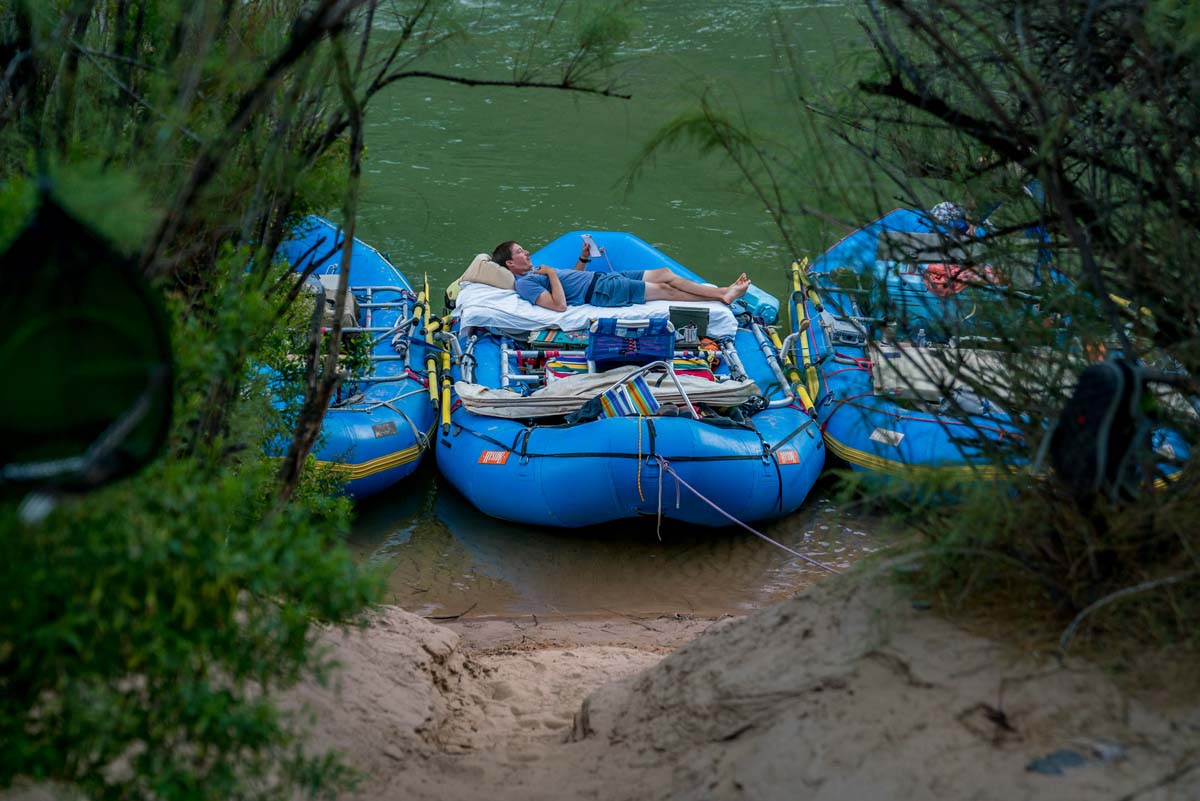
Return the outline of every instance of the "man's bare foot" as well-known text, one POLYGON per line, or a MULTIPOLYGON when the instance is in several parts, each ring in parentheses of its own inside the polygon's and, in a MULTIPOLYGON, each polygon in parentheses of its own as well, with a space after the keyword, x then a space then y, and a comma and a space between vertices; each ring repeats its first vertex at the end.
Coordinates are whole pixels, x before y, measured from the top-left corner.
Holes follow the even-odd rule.
POLYGON ((722 296, 722 301, 727 305, 746 294, 752 283, 745 273, 742 273, 737 280, 724 289, 722 296))

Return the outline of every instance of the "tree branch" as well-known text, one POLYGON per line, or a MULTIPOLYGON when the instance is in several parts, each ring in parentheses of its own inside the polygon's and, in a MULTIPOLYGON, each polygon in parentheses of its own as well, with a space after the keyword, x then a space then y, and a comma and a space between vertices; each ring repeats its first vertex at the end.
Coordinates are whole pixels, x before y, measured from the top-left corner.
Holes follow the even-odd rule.
POLYGON ((559 82, 547 82, 516 79, 506 80, 474 79, 450 74, 419 70, 409 70, 388 75, 381 83, 381 88, 397 81, 412 78, 424 78, 469 86, 494 86, 499 87, 551 89, 626 99, 631 99, 632 95, 617 92, 610 88, 589 87, 572 83, 569 79, 559 82))

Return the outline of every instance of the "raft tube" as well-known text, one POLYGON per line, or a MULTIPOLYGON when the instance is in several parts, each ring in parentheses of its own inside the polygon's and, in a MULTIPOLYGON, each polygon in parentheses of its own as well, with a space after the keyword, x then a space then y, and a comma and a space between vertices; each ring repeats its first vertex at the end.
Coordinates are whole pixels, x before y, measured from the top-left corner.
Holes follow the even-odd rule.
MULTIPOLYGON (((377 250, 355 238, 352 245, 350 287, 359 307, 357 332, 374 340, 368 374, 343 387, 326 413, 314 455, 316 460, 346 476, 345 492, 359 499, 389 488, 414 471, 429 448, 436 431, 436 412, 424 373, 425 342, 420 319, 398 333, 392 330, 401 322, 420 316, 422 305, 407 278, 377 250)), ((345 237, 340 227, 322 217, 308 216, 279 248, 281 257, 287 259, 294 271, 316 275, 339 275, 345 237)))

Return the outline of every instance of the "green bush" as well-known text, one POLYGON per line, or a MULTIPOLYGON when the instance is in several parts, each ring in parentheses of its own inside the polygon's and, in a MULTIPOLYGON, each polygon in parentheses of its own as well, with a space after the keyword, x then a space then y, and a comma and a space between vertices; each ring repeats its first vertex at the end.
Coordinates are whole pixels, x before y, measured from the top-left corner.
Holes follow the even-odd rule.
POLYGON ((361 574, 340 542, 348 514, 345 500, 329 504, 324 493, 300 493, 292 504, 273 511, 270 504, 274 465, 258 457, 220 467, 196 458, 167 458, 132 480, 62 505, 40 524, 22 525, 11 506, 4 507, 0 553, 0 581, 6 589, 0 617, 0 785, 20 776, 73 782, 90 797, 229 798, 258 797, 266 785, 298 780, 314 786, 339 775, 337 760, 304 756, 270 693, 325 665, 312 643, 313 620, 346 620, 369 603, 376 582, 361 574))

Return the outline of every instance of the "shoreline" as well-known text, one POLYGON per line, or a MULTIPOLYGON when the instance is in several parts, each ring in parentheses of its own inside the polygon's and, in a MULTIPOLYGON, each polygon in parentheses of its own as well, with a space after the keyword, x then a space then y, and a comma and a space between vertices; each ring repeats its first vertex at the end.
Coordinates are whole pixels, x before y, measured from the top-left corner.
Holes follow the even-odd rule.
POLYGON ((623 647, 658 654, 666 654, 676 650, 700 635, 711 626, 724 620, 741 618, 749 613, 705 615, 663 612, 634 614, 613 613, 533 615, 513 615, 445 620, 426 619, 459 635, 463 647, 472 655, 507 650, 529 650, 591 646, 623 647))
POLYGON ((1059 663, 974 634, 896 595, 892 588, 831 582, 747 616, 644 615, 615 617, 523 616, 431 622, 394 607, 380 607, 367 629, 324 634, 342 666, 332 687, 308 683, 290 695, 293 709, 306 708, 313 727, 311 747, 340 749, 364 779, 342 798, 510 801, 581 799, 908 799, 1134 799, 1146 801, 1200 797, 1200 707, 1196 698, 1175 698, 1173 704, 1149 706, 1118 687, 1098 668, 1074 657, 1059 663))
MULTIPOLYGON (((310 679, 280 695, 281 706, 307 733, 302 741, 309 752, 339 751, 359 781, 337 797, 346 801, 582 801, 705 800, 921 801, 1169 801, 1200 798, 1200 700, 1169 675, 1150 695, 1119 687, 1105 671, 1079 658, 1050 659, 969 631, 884 585, 832 581, 780 603, 742 616, 703 617, 683 614, 518 616, 433 622, 393 606, 376 607, 363 627, 322 629, 318 639, 338 665, 326 680, 310 679)), ((5 801, 46 801, 63 795, 46 784, 18 786, 0 794, 5 801)))

